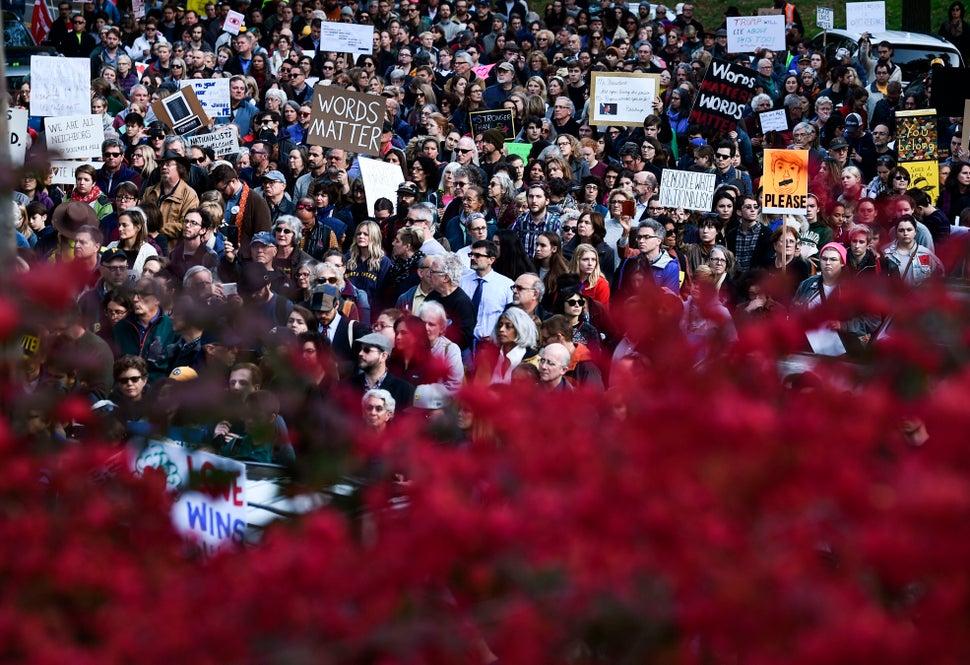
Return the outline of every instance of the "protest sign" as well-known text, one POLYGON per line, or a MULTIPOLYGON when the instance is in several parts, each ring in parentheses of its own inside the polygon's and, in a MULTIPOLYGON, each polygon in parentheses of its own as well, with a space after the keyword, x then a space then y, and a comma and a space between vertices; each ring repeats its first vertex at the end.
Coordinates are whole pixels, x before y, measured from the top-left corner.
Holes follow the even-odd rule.
POLYGON ((405 180, 402 169, 399 164, 387 163, 377 159, 362 158, 358 161, 366 198, 366 203, 369 215, 374 215, 374 205, 378 198, 387 198, 393 203, 396 211, 397 201, 397 189, 405 180))
POLYGON ((61 116, 45 118, 45 130, 48 149, 63 158, 78 159, 100 158, 101 150, 101 144, 104 139, 104 132, 102 115, 86 115, 61 116))
POLYGON ((186 139, 189 145, 212 149, 214 154, 218 157, 239 153, 240 149, 238 138, 238 130, 235 124, 228 124, 221 126, 206 134, 196 134, 186 139))
POLYGON ((28 118, 28 111, 24 109, 8 109, 7 113, 8 119, 8 128, 10 139, 10 158, 12 166, 24 166, 25 158, 28 136, 27 128, 28 118))
POLYGON ((497 64, 493 64, 479 65, 472 68, 472 70, 476 76, 483 79, 487 79, 491 71, 497 64))
POLYGON ((35 55, 31 57, 31 78, 30 116, 63 116, 88 114, 91 110, 91 61, 87 58, 67 58, 35 55))
POLYGON ((809 175, 808 170, 808 150, 789 150, 767 149, 764 152, 764 174, 761 180, 763 191, 763 211, 767 213, 804 215, 806 211, 809 175))
POLYGON ((501 130, 506 139, 510 140, 515 138, 516 134, 516 129, 514 123, 514 115, 512 109, 495 109, 491 110, 470 112, 469 117, 473 137, 492 128, 497 128, 501 130))
POLYGON ((224 31, 234 35, 238 35, 245 21, 245 16, 242 14, 231 9, 226 16, 223 26, 224 31))
POLYGON ((846 3, 846 28, 848 32, 863 33, 884 32, 886 28, 885 13, 885 4, 884 0, 846 3))
POLYGON ((910 173, 910 188, 922 190, 929 195, 931 201, 935 202, 940 194, 939 171, 939 162, 933 158, 933 160, 906 162, 900 161, 897 165, 904 168, 910 173))
POLYGON ((144 0, 132 0, 132 12, 133 16, 137 19, 146 17, 146 8, 144 0))
POLYGON ((691 111, 689 122, 709 129, 715 132, 725 134, 735 129, 750 98, 756 81, 755 72, 749 68, 715 59, 707 69, 691 111))
POLYGON ((79 161, 65 160, 50 160, 51 183, 56 184, 75 185, 76 181, 75 174, 77 167, 83 164, 89 164, 93 166, 97 169, 101 169, 102 162, 79 161))
POLYGON ((246 483, 246 467, 242 462, 200 451, 192 451, 170 442, 150 441, 142 449, 132 449, 131 467, 134 474, 141 477, 149 468, 164 473, 166 481, 166 489, 177 495, 171 510, 172 520, 177 530, 185 536, 201 544, 208 553, 225 546, 243 544, 247 528, 245 487, 246 483))
POLYGON ((386 113, 386 98, 371 94, 326 86, 319 84, 314 87, 311 119, 305 143, 333 148, 338 148, 368 155, 380 155, 380 140, 386 113))
POLYGON ((786 52, 785 27, 785 17, 781 15, 767 15, 769 16, 727 17, 728 47, 728 53, 751 53, 764 48, 782 52, 786 52))
POLYGON ((374 30, 374 25, 346 23, 331 21, 322 21, 321 30, 320 44, 327 44, 327 50, 342 53, 351 53, 355 55, 369 55, 373 54, 374 30))
POLYGON ((203 111, 209 118, 226 118, 231 117, 229 90, 229 78, 217 78, 215 79, 189 79, 181 82, 181 88, 192 87, 203 111))
POLYGON ((210 124, 210 120, 200 104, 193 87, 184 87, 178 91, 152 104, 152 109, 158 119, 164 123, 177 134, 186 135, 210 124))
POLYGON ((830 30, 834 28, 834 9, 832 8, 818 6, 817 9, 816 23, 819 29, 830 30))
POLYGON ((529 143, 506 142, 505 148, 508 155, 517 155, 527 162, 532 149, 533 145, 529 143))
POLYGON ((919 161, 936 159, 938 147, 937 142, 937 111, 933 109, 922 109, 918 110, 905 110, 896 112, 897 130, 897 149, 899 161, 919 161))
POLYGON ((774 131, 787 132, 789 128, 788 121, 785 109, 777 109, 779 110, 768 111, 760 113, 759 117, 762 131, 765 132, 774 131))
POLYGON ((659 92, 659 75, 635 73, 593 72, 591 76, 590 103, 590 124, 605 126, 641 126, 645 117, 653 113, 653 103, 659 92))
POLYGON ((696 171, 689 171, 673 169, 663 169, 660 185, 659 196, 660 204, 665 207, 674 208, 683 208, 689 210, 699 210, 707 212, 711 211, 716 182, 716 174, 696 171))

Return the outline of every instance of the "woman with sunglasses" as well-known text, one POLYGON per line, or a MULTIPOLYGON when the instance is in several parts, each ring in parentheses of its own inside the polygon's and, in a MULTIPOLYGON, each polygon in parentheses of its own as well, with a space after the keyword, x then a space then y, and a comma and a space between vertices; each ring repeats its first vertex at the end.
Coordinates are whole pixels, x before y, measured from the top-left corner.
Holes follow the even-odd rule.
POLYGON ((573 335, 572 341, 577 344, 584 344, 594 353, 599 351, 601 347, 600 332, 589 322, 589 299, 581 293, 581 286, 575 283, 576 275, 567 274, 560 279, 560 283, 552 309, 553 313, 566 316, 569 320, 573 335))
POLYGON ((292 302, 297 302, 301 291, 299 281, 295 279, 299 266, 313 260, 312 256, 300 249, 303 233, 303 226, 300 220, 292 215, 280 215, 273 227, 273 232, 277 247, 277 253, 273 261, 273 269, 286 277, 285 283, 291 287, 285 294, 292 302))

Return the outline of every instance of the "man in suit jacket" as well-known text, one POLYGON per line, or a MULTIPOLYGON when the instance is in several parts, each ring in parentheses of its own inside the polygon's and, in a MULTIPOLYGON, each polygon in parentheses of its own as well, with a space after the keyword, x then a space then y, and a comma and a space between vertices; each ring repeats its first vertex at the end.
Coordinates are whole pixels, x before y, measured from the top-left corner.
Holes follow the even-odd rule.
POLYGON ((318 332, 327 336, 341 377, 352 376, 356 363, 353 347, 364 336, 372 331, 365 325, 342 316, 339 310, 340 295, 336 286, 327 284, 314 288, 311 295, 310 308, 315 314, 318 324, 318 332))

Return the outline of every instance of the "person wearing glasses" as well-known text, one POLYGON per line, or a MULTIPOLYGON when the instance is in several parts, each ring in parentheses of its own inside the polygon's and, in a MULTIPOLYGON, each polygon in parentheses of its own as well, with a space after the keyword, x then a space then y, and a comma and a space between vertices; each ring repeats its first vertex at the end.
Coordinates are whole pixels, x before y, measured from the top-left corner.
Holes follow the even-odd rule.
POLYGON ((96 183, 100 190, 105 195, 114 203, 118 187, 121 183, 129 181, 140 187, 142 183, 142 178, 140 174, 126 165, 124 158, 124 144, 120 139, 112 137, 104 140, 101 146, 103 164, 97 175, 96 183))
POLYGON ((741 274, 758 267, 767 267, 771 263, 773 252, 771 241, 771 228, 760 222, 761 207, 757 197, 753 195, 743 195, 740 200, 740 223, 728 229, 725 235, 725 246, 734 254, 737 272, 741 274))
POLYGON ((71 21, 72 31, 64 37, 63 41, 58 48, 62 55, 66 57, 78 57, 89 58, 97 46, 95 38, 86 29, 87 23, 83 15, 77 13, 72 16, 71 21))
POLYGON ((161 301, 164 294, 162 285, 153 278, 143 278, 136 281, 133 293, 133 310, 113 327, 114 340, 121 355, 139 356, 144 360, 148 369, 147 376, 150 382, 166 376, 168 367, 166 349, 177 341, 178 335, 174 332, 171 319, 161 309, 161 301))
POLYGON ((724 139, 718 143, 715 149, 714 165, 716 173, 716 188, 728 184, 737 186, 742 194, 753 194, 751 178, 749 174, 738 170, 732 163, 737 153, 737 145, 729 139, 724 139))
POLYGON ((635 231, 634 236, 639 253, 624 260, 618 268, 612 293, 629 293, 640 277, 660 288, 668 289, 672 294, 678 294, 680 287, 680 267, 678 261, 663 247, 667 231, 661 223, 650 218, 641 222, 635 231))

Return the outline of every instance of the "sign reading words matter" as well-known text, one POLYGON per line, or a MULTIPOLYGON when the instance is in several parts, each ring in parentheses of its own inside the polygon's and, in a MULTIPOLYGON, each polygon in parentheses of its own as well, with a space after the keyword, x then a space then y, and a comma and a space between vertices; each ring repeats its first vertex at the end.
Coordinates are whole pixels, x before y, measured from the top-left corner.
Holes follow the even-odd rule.
POLYGON ((314 87, 312 114, 305 141, 309 144, 342 149, 368 155, 380 156, 380 141, 386 109, 386 97, 326 86, 319 84, 314 87))
POLYGON ((756 80, 754 71, 746 67, 714 59, 708 67, 692 108, 689 122, 708 128, 715 132, 725 134, 734 130, 751 96, 756 80))
POLYGON ((767 213, 786 214, 806 214, 809 175, 808 174, 808 150, 766 149, 764 153, 764 175, 761 180, 763 191, 763 211, 767 213))
POLYGON ((634 73, 593 72, 591 76, 590 103, 590 124, 604 126, 641 126, 645 117, 653 113, 653 104, 658 94, 660 82, 659 75, 634 73))
POLYGON ((728 53, 751 53, 764 48, 782 52, 786 51, 785 26, 785 18, 782 14, 750 17, 727 17, 728 47, 728 53))
POLYGON ((99 158, 101 154, 101 144, 104 139, 104 127, 101 115, 79 115, 75 116, 61 116, 44 118, 48 149, 64 158, 79 159, 99 158))
POLYGON ((672 169, 663 169, 659 193, 660 204, 665 207, 692 210, 711 211, 714 193, 716 186, 716 174, 710 173, 672 169))

